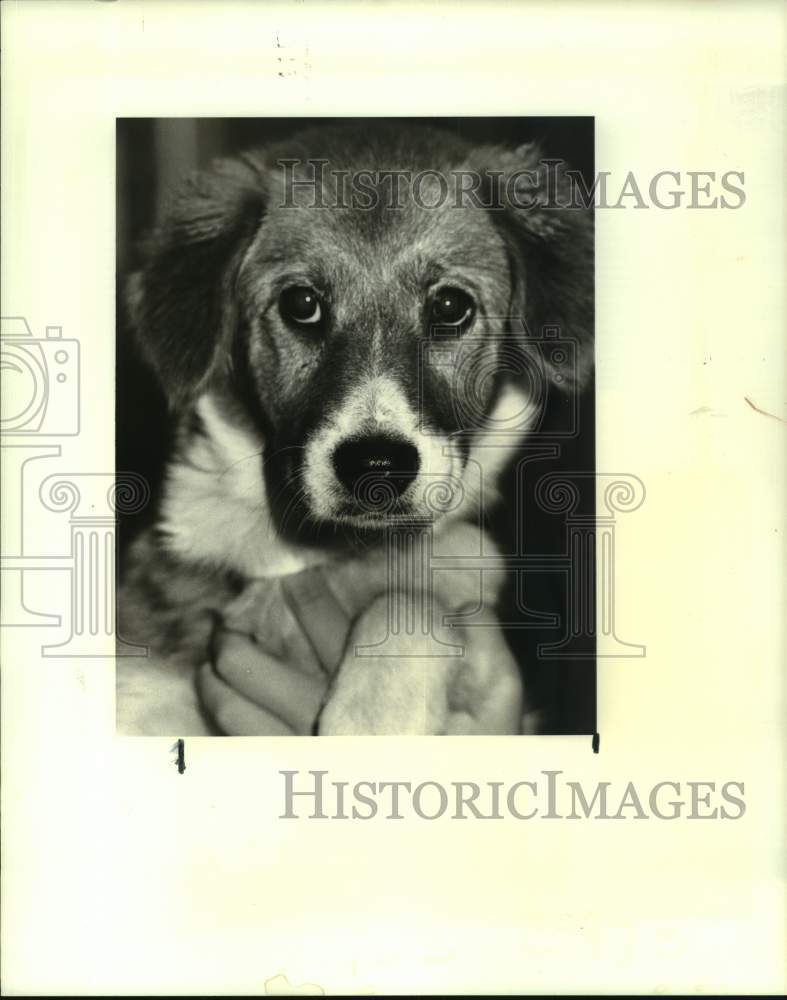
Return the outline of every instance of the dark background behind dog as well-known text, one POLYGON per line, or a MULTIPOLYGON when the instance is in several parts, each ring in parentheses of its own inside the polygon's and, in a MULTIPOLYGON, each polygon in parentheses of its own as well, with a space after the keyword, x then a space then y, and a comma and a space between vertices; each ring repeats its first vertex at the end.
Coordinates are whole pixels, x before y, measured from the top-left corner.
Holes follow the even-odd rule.
MULTIPOLYGON (((271 118, 137 119, 117 120, 117 330, 116 469, 142 474, 152 486, 152 501, 146 510, 118 520, 119 565, 129 541, 152 518, 171 441, 167 406, 154 378, 138 357, 121 308, 123 279, 138 265, 138 246, 148 230, 159 220, 171 192, 187 172, 208 166, 212 160, 284 138, 302 128, 329 123, 337 119, 271 118)), ((509 624, 505 635, 521 663, 528 697, 542 711, 544 732, 588 734, 596 731, 596 671, 593 645, 588 645, 582 660, 540 657, 539 646, 558 641, 571 610, 564 572, 554 571, 524 574, 524 602, 516 599, 513 579, 501 618, 509 624)), ((533 500, 534 484, 546 472, 589 473, 596 467, 593 380, 579 398, 578 436, 561 440, 559 457, 541 458, 525 466, 524 480, 517 484, 513 476, 504 486, 505 504, 495 519, 494 530, 504 551, 513 551, 518 536, 527 553, 560 555, 566 550, 565 516, 545 513, 533 500), (523 500, 516 504, 517 489, 523 500)), ((589 190, 594 176, 594 120, 588 117, 473 118, 399 119, 400 123, 418 122, 458 133, 469 141, 515 147, 525 142, 538 141, 544 156, 563 160, 582 175, 589 190)), ((550 428, 563 425, 562 402, 553 396, 547 402, 538 437, 548 440, 550 428)), ((593 513, 592 477, 585 481, 582 511, 593 513)), ((359 131, 364 129, 364 119, 355 119, 359 131)))

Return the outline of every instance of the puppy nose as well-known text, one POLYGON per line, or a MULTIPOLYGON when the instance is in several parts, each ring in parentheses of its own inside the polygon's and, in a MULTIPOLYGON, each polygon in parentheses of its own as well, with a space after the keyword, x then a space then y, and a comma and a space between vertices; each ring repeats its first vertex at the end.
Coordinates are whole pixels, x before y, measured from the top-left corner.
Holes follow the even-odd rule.
POLYGON ((368 476, 370 481, 384 480, 392 495, 401 496, 416 477, 420 466, 419 454, 417 448, 405 440, 385 435, 371 435, 346 440, 337 447, 333 455, 333 461, 337 476, 346 489, 352 493, 361 479, 368 476))

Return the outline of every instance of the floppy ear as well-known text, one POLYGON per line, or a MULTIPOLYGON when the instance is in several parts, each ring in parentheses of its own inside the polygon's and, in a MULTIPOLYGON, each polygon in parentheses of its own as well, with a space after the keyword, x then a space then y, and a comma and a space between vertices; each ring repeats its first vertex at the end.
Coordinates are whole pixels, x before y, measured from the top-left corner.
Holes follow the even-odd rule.
POLYGON ((131 320, 144 355, 157 374, 172 404, 179 405, 193 396, 209 377, 224 349, 228 348, 234 322, 232 284, 244 251, 259 226, 264 208, 263 172, 252 156, 236 160, 217 161, 209 171, 189 177, 175 196, 167 214, 146 245, 143 268, 129 278, 126 298, 131 320))
MULTIPOLYGON (((576 343, 575 364, 562 367, 555 386, 567 391, 582 387, 593 370, 594 305, 594 233, 592 212, 575 201, 572 183, 563 164, 553 160, 544 161, 537 145, 527 144, 512 151, 486 150, 486 169, 498 172, 492 214, 506 237, 514 272, 515 286, 511 314, 524 320, 528 338, 543 345, 545 332, 552 337, 557 327, 560 338, 576 343)), ((550 374, 557 374, 551 359, 555 352, 550 349, 541 352, 550 374)))

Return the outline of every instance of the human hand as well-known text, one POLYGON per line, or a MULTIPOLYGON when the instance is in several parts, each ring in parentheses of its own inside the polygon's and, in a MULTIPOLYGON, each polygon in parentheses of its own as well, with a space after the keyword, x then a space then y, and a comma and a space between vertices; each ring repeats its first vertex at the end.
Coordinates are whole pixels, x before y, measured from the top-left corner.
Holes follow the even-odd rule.
POLYGON ((315 571, 307 571, 284 580, 252 585, 228 611, 225 622, 218 626, 214 634, 210 661, 202 666, 198 680, 203 705, 220 730, 227 735, 307 735, 312 733, 332 675, 338 667, 350 627, 350 618, 329 589, 322 575, 315 571))
POLYGON ((423 626, 390 639, 383 655, 356 655, 357 646, 371 646, 388 636, 388 566, 384 552, 350 564, 340 563, 251 587, 229 617, 232 628, 216 632, 212 662, 203 667, 200 678, 203 703, 222 731, 232 735, 309 734, 323 705, 319 733, 519 733, 522 695, 519 671, 494 616, 487 610, 467 628, 444 629, 441 620, 469 598, 467 583, 454 574, 438 580, 431 604, 429 634, 459 648, 458 655, 434 655, 434 645, 424 643, 423 626), (251 637, 251 631, 262 637, 263 645, 251 637))

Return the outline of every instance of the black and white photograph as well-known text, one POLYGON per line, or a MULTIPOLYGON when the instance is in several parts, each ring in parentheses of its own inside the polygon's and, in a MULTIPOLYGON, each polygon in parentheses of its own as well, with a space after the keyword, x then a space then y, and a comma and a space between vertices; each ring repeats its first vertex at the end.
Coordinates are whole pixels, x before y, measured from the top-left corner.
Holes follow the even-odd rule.
POLYGON ((3 996, 773 996, 787 989, 785 834, 787 403, 787 7, 773 0, 687 2, 386 0, 8 0, 0 4, 2 109, 0 682, 3 996))
POLYGON ((155 735, 595 733, 594 510, 592 118, 482 119, 123 119, 118 121, 118 236, 117 468, 145 478, 157 500, 144 517, 132 513, 120 521, 119 621, 122 640, 150 648, 149 657, 119 659, 118 716, 120 732, 155 735))

